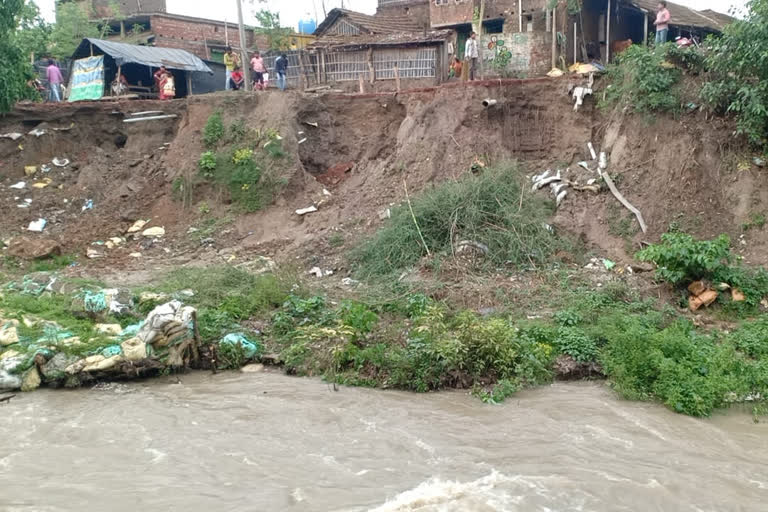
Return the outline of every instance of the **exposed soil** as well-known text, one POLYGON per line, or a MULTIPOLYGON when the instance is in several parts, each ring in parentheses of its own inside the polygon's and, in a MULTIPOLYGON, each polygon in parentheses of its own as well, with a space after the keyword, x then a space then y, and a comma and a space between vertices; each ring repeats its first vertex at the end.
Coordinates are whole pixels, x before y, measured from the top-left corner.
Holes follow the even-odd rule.
POLYGON ((531 175, 547 169, 575 168, 578 161, 588 159, 587 141, 610 155, 610 170, 620 190, 642 211, 650 230, 640 234, 635 222, 607 191, 598 195, 571 192, 559 209, 553 224, 578 236, 595 253, 626 263, 642 241, 654 241, 672 225, 706 238, 727 231, 749 264, 768 264, 768 237, 763 226, 744 232, 741 225, 768 206, 768 178, 765 171, 739 162, 752 162, 732 139, 732 127, 722 120, 710 120, 700 111, 677 119, 652 119, 597 111, 590 97, 576 113, 567 92, 572 79, 495 81, 394 94, 324 95, 222 93, 168 102, 129 102, 65 105, 24 105, 0 121, 0 133, 19 132, 25 134, 21 140, 0 139, 0 202, 3 206, 0 231, 3 241, 22 235, 31 221, 44 217, 49 222, 43 234, 29 234, 58 240, 65 253, 79 254, 79 265, 70 273, 148 274, 154 269, 183 264, 240 263, 260 254, 308 268, 316 265, 344 272, 343 254, 359 239, 382 224, 380 213, 403 199, 405 182, 411 194, 467 173, 476 159, 488 163, 516 158, 531 175), (226 193, 206 185, 196 187, 187 207, 173 194, 174 179, 196 176, 205 122, 214 110, 223 111, 225 124, 241 118, 253 129, 278 129, 290 162, 283 191, 272 205, 259 213, 241 214, 229 204, 226 193), (122 235, 138 219, 150 220, 149 226, 165 226, 166 236, 155 241, 138 236, 111 250, 92 243, 122 235), (178 114, 179 118, 128 124, 122 122, 127 113, 149 110, 178 114), (223 220, 210 234, 214 242, 200 243, 201 236, 190 236, 187 231, 208 219, 223 220), (24 166, 49 164, 54 157, 70 159, 69 166, 25 177, 24 166), (104 258, 85 259, 88 248, 100 250, 104 258), (498 106, 486 109, 480 104, 484 98, 498 99, 498 106), (319 209, 301 217, 294 210, 314 205, 319 209), (32 182, 52 179, 44 189, 31 188, 32 182), (23 191, 8 188, 22 179, 28 183, 23 191), (329 237, 339 233, 344 243, 330 244, 329 237), (34 128, 47 131, 39 137, 26 134, 34 128), (82 209, 88 200, 93 200, 93 209, 82 209), (211 213, 199 211, 204 200, 211 213), (31 198, 28 208, 16 206, 31 198))

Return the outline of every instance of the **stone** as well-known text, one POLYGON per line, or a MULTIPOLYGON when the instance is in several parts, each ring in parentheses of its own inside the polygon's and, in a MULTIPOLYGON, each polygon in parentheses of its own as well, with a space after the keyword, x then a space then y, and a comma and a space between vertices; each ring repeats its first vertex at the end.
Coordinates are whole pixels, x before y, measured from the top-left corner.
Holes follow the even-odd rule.
POLYGON ((258 373, 262 372, 266 369, 265 368, 263 364, 257 364, 253 363, 255 364, 250 364, 246 365, 241 368, 241 372, 246 373, 258 373))
POLYGON ((41 259, 61 254, 61 245, 56 241, 49 238, 34 238, 26 236, 20 236, 13 239, 8 249, 8 254, 23 260, 30 260, 41 259))
POLYGON ((32 391, 36 389, 40 386, 42 382, 37 367, 33 366, 23 374, 21 381, 21 391, 26 392, 32 391))
POLYGON ((125 341, 120 345, 123 352, 123 357, 128 361, 139 361, 147 358, 147 353, 146 344, 138 336, 125 341))
POLYGON ((147 223, 147 221, 143 220, 138 220, 134 222, 134 224, 126 231, 129 233, 136 233, 142 230, 142 229, 147 223))
POLYGON ((154 238, 162 237, 165 235, 165 231, 164 227, 154 227, 146 229, 142 232, 143 237, 154 238))
POLYGON ((0 361, 5 360, 3 359, 13 358, 20 355, 21 354, 17 351, 10 349, 11 350, 7 350, 1 354, 0 355, 0 361))
POLYGON ((688 287, 688 291, 694 296, 698 296, 707 290, 707 286, 704 282, 700 281, 693 281, 688 287))
POLYGON ((56 353, 42 368, 43 378, 47 381, 59 380, 66 377, 67 375, 65 371, 68 367, 78 361, 78 356, 69 355, 64 353, 56 353))

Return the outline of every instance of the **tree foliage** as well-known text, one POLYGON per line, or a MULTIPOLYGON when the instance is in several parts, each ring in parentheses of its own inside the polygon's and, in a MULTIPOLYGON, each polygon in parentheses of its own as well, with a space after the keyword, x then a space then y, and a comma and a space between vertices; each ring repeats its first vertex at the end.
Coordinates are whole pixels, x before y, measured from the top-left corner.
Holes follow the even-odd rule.
POLYGON ((748 12, 746 19, 737 20, 725 27, 721 37, 710 39, 706 63, 711 73, 710 79, 703 87, 702 94, 705 99, 722 111, 733 113, 737 119, 739 133, 746 135, 752 143, 766 147, 768 136, 768 0, 752 0, 747 4, 748 12))
POLYGON ((0 4, 0 61, 4 67, 0 75, 0 113, 9 111, 18 99, 31 97, 32 90, 25 84, 31 76, 31 65, 20 48, 17 29, 26 7, 24 0, 3 0, 0 4))
POLYGON ((50 54, 58 58, 68 58, 74 53, 83 38, 98 38, 103 35, 96 24, 89 20, 89 15, 85 5, 76 2, 58 3, 56 13, 57 21, 51 34, 50 54))
POLYGON ((292 29, 281 26, 279 13, 270 11, 266 9, 262 9, 258 11, 254 11, 254 15, 257 20, 259 26, 254 29, 257 34, 261 34, 266 36, 268 41, 269 50, 284 50, 290 48, 290 36, 292 33, 292 29))

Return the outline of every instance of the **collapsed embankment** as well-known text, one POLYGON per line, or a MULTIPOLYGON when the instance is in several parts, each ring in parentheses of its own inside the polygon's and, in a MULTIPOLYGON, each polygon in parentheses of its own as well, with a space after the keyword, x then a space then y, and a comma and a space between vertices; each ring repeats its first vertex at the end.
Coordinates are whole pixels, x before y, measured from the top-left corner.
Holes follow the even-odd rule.
MULTIPOLYGON (((350 279, 349 250, 388 222, 397 203, 448 182, 458 183, 508 160, 518 161, 516 172, 525 177, 514 198, 496 198, 496 203, 515 214, 509 203, 551 198, 549 189, 531 193, 529 177, 547 170, 587 183, 596 166, 586 146, 589 142, 608 155, 609 171, 623 194, 642 211, 649 228, 646 234, 608 192, 569 190, 550 223, 598 258, 584 271, 583 250, 561 251, 545 272, 521 272, 513 265, 502 265, 485 274, 474 273, 474 261, 458 263, 456 258, 427 258, 397 280, 401 296, 330 310, 307 294, 281 286, 268 298, 260 297, 262 282, 236 297, 224 289, 200 306, 203 345, 245 326, 254 333, 270 329, 274 335, 262 341, 263 355, 297 373, 326 375, 340 382, 418 389, 501 385, 489 392, 491 401, 523 385, 546 381, 554 370, 575 377, 601 372, 596 360, 609 325, 590 333, 583 327, 604 315, 616 320, 628 312, 655 313, 632 288, 662 292, 650 279, 611 271, 627 269, 638 246, 675 226, 705 238, 725 231, 738 241, 736 251, 752 264, 764 264, 767 238, 759 221, 745 227, 766 204, 764 174, 742 164, 738 144, 726 144, 727 124, 702 124, 703 113, 653 121, 596 109, 591 98, 575 113, 568 91, 576 79, 508 81, 380 95, 219 94, 185 101, 25 107, 3 121, 0 133, 21 133, 19 140, 0 139, 0 156, 5 174, 0 193, 8 213, 0 222, 3 238, 7 243, 6 273, 42 268, 22 260, 62 252, 64 277, 104 277, 111 284, 156 285, 162 270, 223 264, 239 273, 228 283, 245 280, 254 271, 292 268, 305 277, 310 267, 323 278, 317 281, 335 296, 365 296, 365 287, 350 279), (544 331, 534 326, 521 337, 515 324, 447 314, 414 291, 421 290, 434 298, 485 315, 535 320, 563 313, 544 331), (160 110, 180 117, 124 124, 124 116, 143 110, 160 110), (506 379, 493 361, 504 361, 511 376, 528 355, 525 378, 506 379), (459 350, 460 358, 411 349, 435 345, 459 350), (482 338, 511 345, 510 352, 496 358, 498 349, 475 343, 482 338), (49 222, 42 233, 25 233, 28 223, 43 217, 49 222), (70 159, 70 165, 45 171, 40 167, 55 157, 70 159), (269 185, 269 200, 252 195, 269 185), (491 109, 481 105, 486 97, 498 100, 491 109), (300 216, 295 211, 309 206, 317 210, 300 216), (219 127, 209 124, 214 113, 220 113, 219 127), (464 334, 456 338, 446 334, 457 328, 464 334), (138 220, 146 223, 140 230, 131 230, 138 220), (38 168, 25 177, 25 165, 38 168), (23 179, 25 188, 10 188, 23 179), (587 160, 588 172, 577 164, 587 160)), ((216 287, 199 276, 188 285, 197 294, 216 287)), ((663 332, 669 319, 653 316, 653 328, 663 332)), ((24 310, 12 310, 4 316, 22 323, 24 310)), ((637 324, 637 339, 656 336, 637 324)), ((488 241, 468 240, 480 248, 488 241)), ((751 396, 744 385, 739 397, 751 396)))

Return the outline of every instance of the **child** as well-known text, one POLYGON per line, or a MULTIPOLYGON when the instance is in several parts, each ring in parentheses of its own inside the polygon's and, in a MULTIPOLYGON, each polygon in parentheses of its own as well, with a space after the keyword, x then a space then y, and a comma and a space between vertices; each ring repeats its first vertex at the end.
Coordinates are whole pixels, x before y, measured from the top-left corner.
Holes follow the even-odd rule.
POLYGON ((453 61, 451 64, 449 74, 449 78, 457 77, 461 77, 463 65, 461 61, 458 57, 454 57, 453 61))
POLYGON ((241 89, 244 83, 244 75, 241 68, 238 65, 233 71, 231 75, 230 82, 230 89, 237 90, 241 89))

